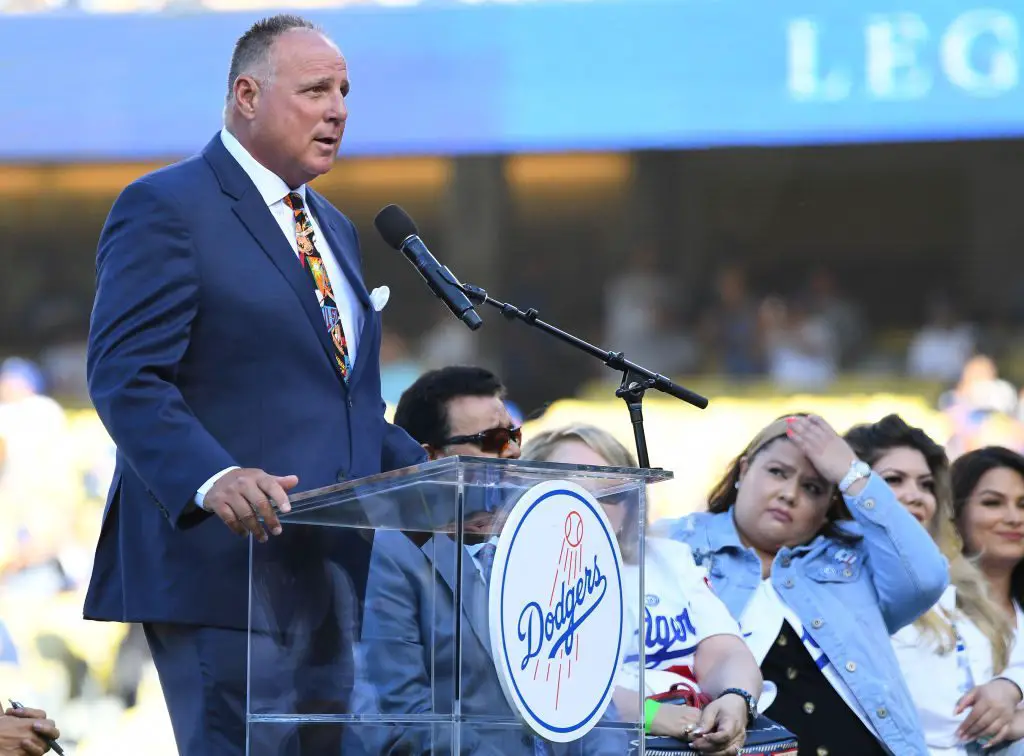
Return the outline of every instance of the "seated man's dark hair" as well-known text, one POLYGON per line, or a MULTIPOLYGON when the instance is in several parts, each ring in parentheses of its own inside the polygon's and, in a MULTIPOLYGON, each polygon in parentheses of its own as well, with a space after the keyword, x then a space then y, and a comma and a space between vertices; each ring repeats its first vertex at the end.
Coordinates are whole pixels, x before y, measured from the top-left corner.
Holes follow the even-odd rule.
POLYGON ((451 366, 424 373, 402 394, 394 415, 394 423, 404 429, 416 442, 440 449, 451 433, 447 404, 452 400, 464 396, 498 397, 505 398, 505 388, 497 376, 484 368, 471 366, 451 366))

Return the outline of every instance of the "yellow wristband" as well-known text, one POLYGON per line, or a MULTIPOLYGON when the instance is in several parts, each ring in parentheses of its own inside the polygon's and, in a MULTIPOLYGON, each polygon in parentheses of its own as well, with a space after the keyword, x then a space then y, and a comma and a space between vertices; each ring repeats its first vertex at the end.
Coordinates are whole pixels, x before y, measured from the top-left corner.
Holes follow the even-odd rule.
POLYGON ((654 699, 649 698, 645 699, 644 708, 645 732, 649 734, 650 732, 652 723, 656 715, 662 704, 654 699))

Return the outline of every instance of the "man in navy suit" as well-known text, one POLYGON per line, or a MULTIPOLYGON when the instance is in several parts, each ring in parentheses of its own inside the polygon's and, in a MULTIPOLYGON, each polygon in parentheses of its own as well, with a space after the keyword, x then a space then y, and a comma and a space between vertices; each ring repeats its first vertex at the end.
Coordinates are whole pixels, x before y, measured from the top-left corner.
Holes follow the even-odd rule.
MULTIPOLYGON (((301 17, 280 15, 258 22, 237 41, 232 58, 224 128, 197 156, 140 178, 125 189, 109 213, 97 254, 97 287, 88 352, 90 397, 119 450, 84 612, 89 619, 144 623, 174 727, 179 752, 191 756, 242 754, 245 749, 246 641, 249 545, 241 536, 253 535, 263 563, 279 567, 276 578, 290 582, 274 595, 287 599, 270 607, 270 623, 315 630, 303 662, 338 672, 322 676, 338 689, 309 691, 312 702, 294 702, 295 709, 344 708, 354 622, 369 557, 369 544, 360 537, 281 527, 273 508, 289 511, 287 495, 423 461, 425 452, 404 431, 384 421, 379 372, 380 320, 363 281, 357 233, 351 222, 305 184, 331 169, 344 131, 349 79, 345 60, 334 43, 301 17)), ((280 687, 301 686, 306 676, 292 669, 294 678, 278 677, 280 687)), ((327 752, 307 738, 302 752, 327 752)))

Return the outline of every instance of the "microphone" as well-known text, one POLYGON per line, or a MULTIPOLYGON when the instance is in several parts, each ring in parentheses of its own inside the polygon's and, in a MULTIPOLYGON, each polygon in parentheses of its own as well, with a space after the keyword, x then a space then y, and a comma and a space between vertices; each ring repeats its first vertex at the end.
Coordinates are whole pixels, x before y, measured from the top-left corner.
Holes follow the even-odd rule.
POLYGON ((375 217, 374 225, 386 243, 403 254, 416 268, 434 294, 445 303, 449 310, 472 330, 476 330, 484 323, 461 288, 461 284, 447 267, 441 265, 430 252, 419 236, 417 227, 409 215, 398 205, 391 204, 383 208, 375 217))

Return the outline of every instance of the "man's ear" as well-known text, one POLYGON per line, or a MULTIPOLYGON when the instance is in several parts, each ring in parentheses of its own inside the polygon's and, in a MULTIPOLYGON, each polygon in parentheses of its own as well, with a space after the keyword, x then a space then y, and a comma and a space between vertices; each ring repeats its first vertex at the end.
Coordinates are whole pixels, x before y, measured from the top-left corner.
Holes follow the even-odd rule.
POLYGON ((233 102, 236 110, 245 120, 253 120, 260 92, 259 83, 251 76, 243 74, 236 79, 233 85, 233 102))
POLYGON ((423 443, 421 445, 427 453, 429 462, 446 456, 442 450, 436 449, 429 444, 423 443))

